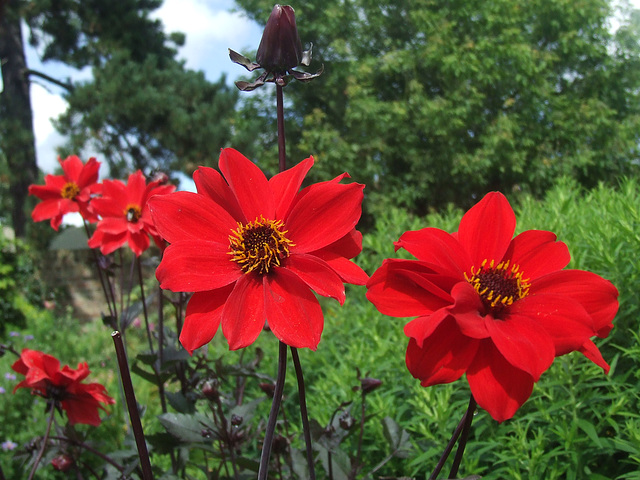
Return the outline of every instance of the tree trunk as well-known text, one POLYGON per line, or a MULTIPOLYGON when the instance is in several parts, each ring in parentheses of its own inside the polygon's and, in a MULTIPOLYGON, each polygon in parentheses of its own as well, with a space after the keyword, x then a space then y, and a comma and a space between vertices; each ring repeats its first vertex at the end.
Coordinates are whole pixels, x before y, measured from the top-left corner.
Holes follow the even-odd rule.
POLYGON ((35 150, 35 139, 33 129, 33 119, 30 96, 30 83, 27 73, 20 19, 15 6, 17 2, 0 2, 0 61, 4 88, 0 96, 0 148, 8 163, 10 191, 12 199, 12 221, 16 236, 24 237, 27 218, 25 210, 28 194, 28 187, 37 180, 38 174, 35 150))

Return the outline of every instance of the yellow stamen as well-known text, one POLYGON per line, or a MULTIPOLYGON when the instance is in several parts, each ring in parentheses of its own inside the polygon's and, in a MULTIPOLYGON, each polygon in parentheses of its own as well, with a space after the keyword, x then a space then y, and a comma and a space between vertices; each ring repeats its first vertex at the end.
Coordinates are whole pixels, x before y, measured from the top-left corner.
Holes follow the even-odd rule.
POLYGON ((471 274, 464 273, 466 279, 473 287, 480 296, 485 306, 492 311, 497 312, 502 310, 528 295, 530 287, 529 279, 525 279, 519 265, 510 263, 510 260, 500 262, 496 265, 494 260, 484 259, 479 268, 475 267, 470 267, 471 274))
POLYGON ((295 245, 286 237, 287 230, 284 230, 284 224, 282 220, 268 220, 261 216, 248 224, 238 223, 238 228, 229 236, 230 248, 229 254, 233 256, 231 260, 238 263, 244 273, 255 272, 259 274, 266 274, 273 268, 281 265, 282 261, 289 256, 289 248, 295 245))
POLYGON ((76 183, 74 182, 68 182, 62 187, 61 192, 61 194, 62 198, 69 199, 73 199, 80 193, 80 189, 76 183))

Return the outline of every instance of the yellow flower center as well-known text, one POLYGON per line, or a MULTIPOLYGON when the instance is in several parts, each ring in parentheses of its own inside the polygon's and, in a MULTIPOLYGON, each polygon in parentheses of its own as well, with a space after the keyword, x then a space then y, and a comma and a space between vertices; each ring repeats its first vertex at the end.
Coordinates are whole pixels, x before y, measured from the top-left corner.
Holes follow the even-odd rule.
POLYGON ((80 193, 80 189, 76 183, 74 182, 68 182, 62 187, 61 192, 61 194, 62 198, 69 199, 73 199, 80 193))
POLYGON ((248 224, 238 223, 238 228, 229 236, 230 248, 229 254, 233 256, 232 261, 237 262, 244 273, 255 272, 259 274, 266 274, 273 268, 281 265, 282 260, 289 256, 289 248, 294 245, 286 236, 287 230, 284 230, 284 224, 282 220, 268 220, 261 216, 248 224))
POLYGON ((517 301, 527 296, 530 288, 529 279, 524 279, 522 272, 517 264, 510 264, 510 260, 503 261, 496 265, 494 259, 489 262, 486 258, 479 268, 471 267, 471 275, 465 274, 466 279, 474 288, 480 296, 485 307, 495 313, 500 311, 517 301))
POLYGON ((124 213, 128 222, 135 223, 139 220, 142 214, 142 211, 139 205, 135 204, 130 204, 125 208, 124 213))

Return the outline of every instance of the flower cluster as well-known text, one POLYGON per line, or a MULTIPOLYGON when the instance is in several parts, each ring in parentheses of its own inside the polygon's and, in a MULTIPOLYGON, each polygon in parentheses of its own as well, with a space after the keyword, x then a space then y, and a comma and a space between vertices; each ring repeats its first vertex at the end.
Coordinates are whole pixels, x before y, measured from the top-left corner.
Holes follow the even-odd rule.
POLYGON ((591 340, 593 336, 606 337, 612 328, 612 320, 618 309, 617 290, 610 282, 590 272, 564 269, 571 259, 567 247, 548 231, 528 230, 513 238, 516 222, 514 213, 505 197, 499 193, 490 193, 465 214, 456 233, 452 234, 433 228, 405 232, 395 245, 414 255, 418 260, 387 259, 369 280, 367 296, 381 313, 396 317, 418 316, 406 325, 404 330, 409 339, 406 357, 407 369, 426 386, 455 381, 465 373, 475 400, 498 421, 509 419, 531 394, 533 385, 556 357, 577 350, 608 372, 608 366, 591 340))
POLYGON ((98 409, 105 409, 101 404, 111 404, 115 403, 114 399, 108 396, 104 386, 98 383, 92 383, 86 384, 81 382, 89 375, 90 371, 86 363, 80 363, 76 370, 65 365, 61 370, 59 360, 52 356, 39 351, 24 349, 21 353, 20 358, 12 365, 12 369, 26 378, 15 386, 14 392, 20 388, 30 388, 32 392, 47 399, 50 406, 66 411, 70 424, 87 424, 95 426, 99 426, 101 422, 98 409))
POLYGON ((117 180, 106 180, 102 183, 97 183, 100 164, 95 158, 90 158, 85 165, 76 155, 59 161, 64 173, 60 175, 46 175, 44 185, 30 185, 29 192, 42 200, 33 210, 32 217, 34 221, 50 220, 51 226, 57 231, 66 213, 79 212, 84 221, 91 223, 98 222, 96 230, 89 240, 89 247, 100 248, 101 252, 106 255, 127 244, 138 257, 150 246, 149 235, 160 248, 164 246, 156 231, 149 214, 146 202, 153 195, 171 193, 176 188, 167 182, 167 178, 162 176, 148 183, 141 171, 137 171, 129 176, 127 184, 117 180))
POLYGON ((355 228, 361 214, 363 185, 355 183, 341 184, 346 174, 326 182, 315 184, 299 190, 305 176, 314 163, 311 157, 268 180, 255 164, 234 149, 223 149, 219 161, 220 173, 212 168, 201 167, 193 174, 198 193, 180 192, 152 198, 149 202, 152 217, 161 236, 170 243, 157 270, 157 275, 162 288, 182 292, 195 292, 188 304, 185 323, 180 336, 181 343, 190 352, 211 341, 220 325, 231 349, 244 348, 255 341, 266 322, 276 337, 290 346, 317 349, 324 323, 322 310, 312 291, 343 303, 345 299, 344 283, 365 284, 369 276, 350 260, 360 252, 362 236, 355 228))

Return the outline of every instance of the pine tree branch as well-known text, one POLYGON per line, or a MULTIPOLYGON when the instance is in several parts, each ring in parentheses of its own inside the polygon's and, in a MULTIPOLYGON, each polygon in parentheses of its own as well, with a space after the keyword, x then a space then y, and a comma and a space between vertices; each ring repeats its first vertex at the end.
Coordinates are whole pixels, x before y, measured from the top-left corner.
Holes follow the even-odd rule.
POLYGON ((75 87, 71 83, 67 83, 52 77, 42 72, 35 70, 29 69, 25 69, 25 75, 29 76, 33 76, 41 78, 49 82, 65 89, 69 92, 73 91, 75 87))

